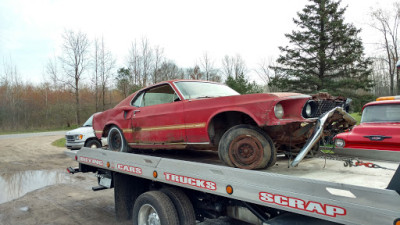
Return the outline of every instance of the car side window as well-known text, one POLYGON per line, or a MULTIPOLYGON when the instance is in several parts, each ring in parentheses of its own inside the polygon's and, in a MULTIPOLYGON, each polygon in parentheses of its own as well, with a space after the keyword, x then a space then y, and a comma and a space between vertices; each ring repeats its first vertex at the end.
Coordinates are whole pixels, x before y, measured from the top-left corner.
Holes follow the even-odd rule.
POLYGON ((135 100, 132 105, 135 107, 141 107, 143 102, 143 100, 142 102, 143 98, 144 92, 140 93, 139 95, 135 100))
POLYGON ((175 92, 170 85, 161 85, 163 86, 158 86, 150 89, 145 92, 141 103, 140 106, 148 106, 160 104, 169 103, 176 101, 177 96, 175 92))

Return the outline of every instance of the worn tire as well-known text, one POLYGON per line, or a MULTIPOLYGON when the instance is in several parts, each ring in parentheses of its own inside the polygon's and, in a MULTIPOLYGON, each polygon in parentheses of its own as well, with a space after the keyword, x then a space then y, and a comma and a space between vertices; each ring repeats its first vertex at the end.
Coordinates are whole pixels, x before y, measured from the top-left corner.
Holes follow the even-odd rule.
POLYGON ((226 131, 219 142, 218 153, 220 159, 228 165, 234 167, 238 167, 244 169, 262 169, 274 165, 276 161, 276 150, 271 139, 264 131, 257 127, 249 125, 237 125, 226 131))
POLYGON ((108 134, 107 140, 108 142, 108 149, 114 151, 124 152, 128 152, 128 146, 126 141, 121 130, 116 126, 112 126, 109 131, 108 134))
POLYGON ((181 190, 176 188, 170 187, 166 187, 168 188, 162 188, 160 191, 167 195, 170 198, 174 205, 178 215, 180 225, 194 225, 196 224, 196 220, 195 213, 193 206, 186 194, 181 190))
POLYGON ((102 146, 100 142, 101 141, 99 141, 95 139, 90 139, 92 140, 88 140, 85 144, 84 146, 90 148, 101 148, 102 146))
POLYGON ((175 225, 179 224, 178 215, 174 206, 170 198, 165 194, 160 191, 148 191, 148 192, 141 194, 136 200, 134 204, 132 216, 133 224, 140 225, 151 224, 151 221, 159 221, 163 225, 175 225))

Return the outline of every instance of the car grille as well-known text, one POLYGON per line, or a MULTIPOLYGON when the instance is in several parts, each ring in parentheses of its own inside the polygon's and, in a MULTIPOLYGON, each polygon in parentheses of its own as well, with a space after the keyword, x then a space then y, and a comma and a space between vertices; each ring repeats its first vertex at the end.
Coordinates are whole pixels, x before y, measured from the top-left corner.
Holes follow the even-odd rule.
POLYGON ((327 112, 336 107, 343 107, 344 103, 344 102, 335 101, 325 100, 318 100, 320 101, 315 101, 317 104, 317 108, 316 112, 315 117, 319 117, 323 114, 327 112))
POLYGON ((74 135, 66 135, 66 140, 69 141, 74 141, 75 140, 74 135))

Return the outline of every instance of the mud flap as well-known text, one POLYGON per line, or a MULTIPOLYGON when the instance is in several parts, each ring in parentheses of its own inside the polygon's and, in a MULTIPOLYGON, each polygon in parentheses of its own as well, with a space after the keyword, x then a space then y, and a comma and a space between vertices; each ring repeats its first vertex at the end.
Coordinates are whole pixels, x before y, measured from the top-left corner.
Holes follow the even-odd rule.
POLYGON ((134 203, 138 196, 149 189, 149 181, 147 180, 128 175, 114 172, 113 176, 114 186, 114 196, 116 217, 117 221, 121 221, 119 222, 130 220, 132 219, 132 212, 134 203))
POLYGON ((399 195, 400 193, 400 164, 397 169, 388 186, 387 189, 393 190, 397 192, 399 195))

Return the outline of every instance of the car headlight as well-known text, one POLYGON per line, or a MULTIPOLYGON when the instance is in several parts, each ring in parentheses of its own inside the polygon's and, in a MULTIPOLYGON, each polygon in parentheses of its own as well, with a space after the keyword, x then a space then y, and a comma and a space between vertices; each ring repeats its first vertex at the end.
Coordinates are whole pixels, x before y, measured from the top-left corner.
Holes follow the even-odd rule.
POLYGON ((81 134, 79 135, 75 135, 75 140, 82 140, 83 139, 83 135, 81 134))
POLYGON ((303 108, 302 115, 305 118, 311 118, 315 116, 315 114, 317 107, 316 103, 313 101, 308 101, 303 108))
POLYGON ((344 147, 345 145, 345 141, 342 139, 338 139, 340 138, 336 139, 335 140, 335 146, 338 147, 344 147))
POLYGON ((283 117, 284 113, 284 111, 282 105, 278 103, 278 104, 275 105, 274 110, 275 116, 280 119, 283 117))
POLYGON ((312 111, 311 105, 309 104, 307 104, 305 110, 305 114, 306 112, 307 117, 311 117, 312 111))

